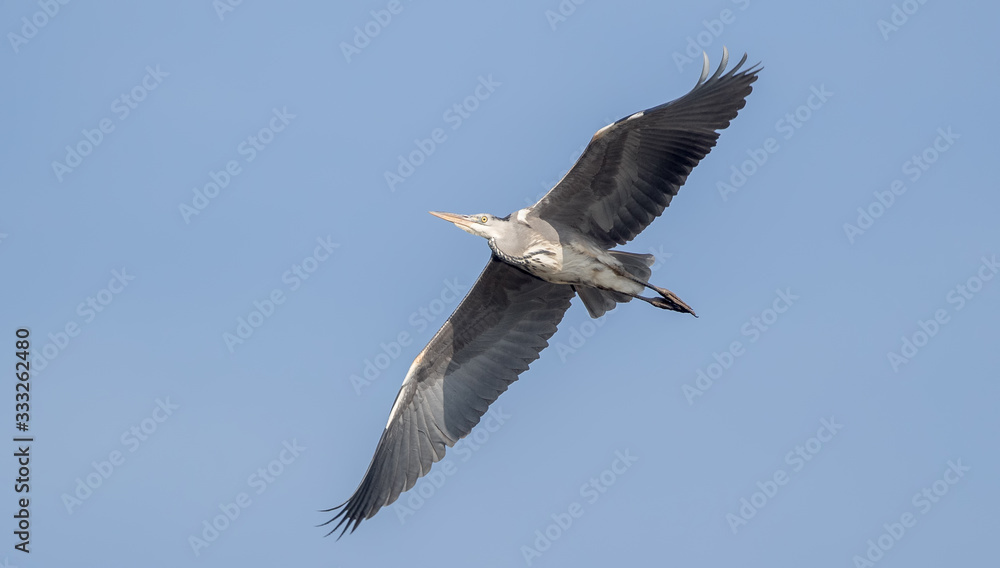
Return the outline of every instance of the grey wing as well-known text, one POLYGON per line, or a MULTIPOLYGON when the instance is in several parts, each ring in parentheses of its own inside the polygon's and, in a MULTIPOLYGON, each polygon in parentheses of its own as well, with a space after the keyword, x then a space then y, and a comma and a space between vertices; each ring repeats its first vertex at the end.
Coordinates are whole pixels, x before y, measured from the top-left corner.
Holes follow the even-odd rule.
POLYGON ((339 520, 330 533, 342 527, 341 536, 350 528, 353 533, 361 521, 372 517, 379 509, 392 503, 444 456, 446 449, 468 434, 495 400, 539 356, 565 313, 575 292, 570 286, 549 283, 498 260, 494 256, 456 310, 416 358, 406 375, 370 464, 359 486, 346 502, 327 511, 340 511, 323 525, 339 520))
POLYGON ((755 66, 740 72, 747 55, 728 73, 722 74, 728 62, 728 51, 724 50, 723 60, 717 71, 706 80, 709 71, 707 54, 703 71, 695 88, 681 98, 626 117, 599 130, 576 163, 558 184, 529 210, 529 215, 576 228, 608 248, 630 241, 663 212, 695 166, 707 155, 718 139, 718 130, 726 128, 744 105, 759 71, 755 66))

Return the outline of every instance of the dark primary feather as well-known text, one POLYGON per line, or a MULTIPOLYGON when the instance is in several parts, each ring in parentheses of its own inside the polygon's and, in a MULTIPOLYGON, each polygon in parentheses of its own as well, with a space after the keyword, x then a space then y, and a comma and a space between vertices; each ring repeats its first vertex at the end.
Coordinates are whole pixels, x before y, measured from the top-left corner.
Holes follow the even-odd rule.
POLYGON ((679 99, 645 110, 641 116, 624 118, 598 131, 574 166, 530 211, 531 215, 577 229, 607 248, 626 243, 638 234, 667 207, 691 171, 716 143, 720 130, 724 129, 743 107, 760 70, 754 67, 739 72, 746 59, 746 54, 730 72, 723 74, 728 58, 727 52, 716 73, 706 81, 707 67, 695 88, 679 99))
POLYGON ((360 485, 346 502, 327 511, 340 510, 327 524, 339 520, 330 533, 342 527, 341 536, 350 528, 353 533, 362 520, 370 518, 382 507, 391 504, 444 456, 446 449, 468 434, 495 400, 539 355, 561 320, 574 294, 571 286, 548 283, 492 257, 478 280, 458 307, 415 360, 397 396, 388 424, 379 441, 373 458, 360 485))

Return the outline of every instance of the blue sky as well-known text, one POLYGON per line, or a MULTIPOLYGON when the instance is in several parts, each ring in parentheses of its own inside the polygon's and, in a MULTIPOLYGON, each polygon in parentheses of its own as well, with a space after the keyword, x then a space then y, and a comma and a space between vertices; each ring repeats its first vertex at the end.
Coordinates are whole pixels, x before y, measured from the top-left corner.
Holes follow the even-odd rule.
MULTIPOLYGON (((997 327, 1000 305, 994 127, 997 6, 984 2, 765 3, 754 0, 704 2, 344 3, 67 3, 20 0, 2 5, 5 142, 0 157, 0 260, 5 275, 0 320, 6 361, 14 368, 16 329, 30 329, 30 555, 15 550, 17 443, 3 462, 6 559, 14 566, 550 566, 661 565, 880 566, 982 565, 994 556, 998 506, 997 327), (487 419, 413 490, 338 543, 313 526, 328 518, 317 510, 346 500, 364 473, 406 368, 478 275, 490 253, 484 243, 426 214, 428 210, 506 214, 534 201, 565 172, 598 127, 686 93, 697 81, 701 49, 717 64, 724 46, 765 66, 745 107, 661 218, 623 250, 658 254, 653 281, 674 291, 699 313, 698 320, 632 302, 593 322, 576 299, 547 351, 498 401, 487 419)), ((9 378, 3 417, 14 437, 15 378, 9 378)))

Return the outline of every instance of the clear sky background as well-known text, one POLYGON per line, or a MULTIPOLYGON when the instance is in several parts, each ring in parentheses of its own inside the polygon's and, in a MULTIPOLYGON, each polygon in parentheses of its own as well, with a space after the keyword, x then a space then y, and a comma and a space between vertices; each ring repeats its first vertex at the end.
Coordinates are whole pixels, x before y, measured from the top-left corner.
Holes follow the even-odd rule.
POLYGON ((3 141, 0 156, 0 356, 8 368, 0 394, 0 430, 15 436, 15 331, 30 329, 30 494, 15 493, 17 444, 0 446, 0 543, 11 566, 562 566, 985 566, 994 563, 999 501, 997 327, 1000 306, 995 127, 998 6, 989 2, 599 2, 245 2, 222 14, 212 2, 62 4, 17 0, 0 6, 3 141), (697 82, 703 48, 717 66, 723 46, 764 66, 747 104, 662 217, 624 250, 658 254, 653 281, 674 291, 698 312, 698 319, 632 302, 594 323, 576 299, 547 351, 497 402, 495 415, 414 490, 338 542, 316 527, 360 482, 408 365, 474 280, 490 255, 486 243, 426 214, 428 210, 506 214, 532 202, 564 173, 596 130, 612 120, 681 96, 697 82), (17 497, 30 497, 30 556, 14 550, 17 497))

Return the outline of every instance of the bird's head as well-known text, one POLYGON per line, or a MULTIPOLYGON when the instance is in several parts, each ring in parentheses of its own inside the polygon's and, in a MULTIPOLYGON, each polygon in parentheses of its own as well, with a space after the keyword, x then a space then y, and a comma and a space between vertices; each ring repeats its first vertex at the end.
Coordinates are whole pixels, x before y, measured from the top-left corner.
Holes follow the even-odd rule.
POLYGON ((485 213, 470 215, 464 215, 442 212, 431 211, 430 214, 450 222, 468 233, 489 239, 500 238, 506 219, 498 218, 493 215, 485 213))

